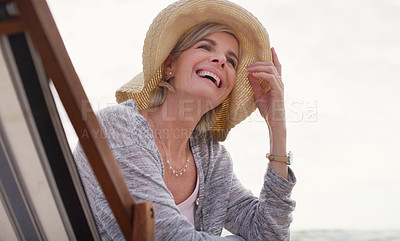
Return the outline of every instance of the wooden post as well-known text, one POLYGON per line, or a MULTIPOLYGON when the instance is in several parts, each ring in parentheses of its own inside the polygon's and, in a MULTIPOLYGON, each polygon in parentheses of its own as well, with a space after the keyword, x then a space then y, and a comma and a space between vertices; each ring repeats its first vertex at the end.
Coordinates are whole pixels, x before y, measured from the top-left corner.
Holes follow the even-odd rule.
MULTIPOLYGON (((154 240, 154 207, 151 201, 135 204, 120 171, 100 125, 92 109, 67 52, 47 4, 45 0, 15 0, 19 13, 19 17, 4 21, 0 21, 0 34, 10 34, 24 31, 28 32, 31 39, 40 56, 46 72, 53 82, 68 115, 73 125, 83 149, 111 208, 126 240, 154 240)), ((0 0, 0 3, 8 3, 12 0, 0 0)))
POLYGON ((155 212, 153 203, 151 201, 147 201, 143 203, 138 203, 134 204, 134 210, 133 233, 132 240, 154 240, 155 238, 154 236, 155 224, 154 220, 155 212))

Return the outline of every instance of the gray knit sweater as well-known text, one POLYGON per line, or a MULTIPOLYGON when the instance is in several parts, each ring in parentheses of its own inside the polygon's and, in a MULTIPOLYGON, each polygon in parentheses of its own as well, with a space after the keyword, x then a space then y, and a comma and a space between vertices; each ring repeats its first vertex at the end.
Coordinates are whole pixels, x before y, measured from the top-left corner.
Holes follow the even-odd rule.
MULTIPOLYGON (((243 187, 233 172, 231 157, 223 145, 213 139, 212 135, 202 136, 194 134, 189 138, 199 177, 199 195, 195 217, 195 227, 181 214, 163 180, 164 168, 160 153, 156 147, 152 131, 145 119, 140 115, 134 102, 130 100, 122 104, 106 108, 96 113, 110 146, 133 197, 136 202, 150 200, 154 202, 156 213, 156 240, 188 241, 201 240, 289 240, 289 226, 292 220, 291 214, 296 204, 290 197, 291 191, 296 181, 293 173, 289 169, 289 182, 270 168, 266 168, 263 187, 259 197, 255 197, 251 192, 243 187), (220 237, 223 227, 235 235, 227 237, 220 237)), ((124 240, 123 236, 82 150, 78 144, 74 154, 84 185, 98 229, 103 240, 124 240)))

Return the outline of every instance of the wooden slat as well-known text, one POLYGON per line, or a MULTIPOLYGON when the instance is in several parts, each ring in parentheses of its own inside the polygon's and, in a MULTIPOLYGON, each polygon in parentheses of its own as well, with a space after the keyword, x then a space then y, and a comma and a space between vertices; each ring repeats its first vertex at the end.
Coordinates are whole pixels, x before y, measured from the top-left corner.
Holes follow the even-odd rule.
POLYGON ((155 217, 155 212, 153 203, 151 201, 147 201, 143 203, 136 203, 134 206, 134 223, 132 240, 136 240, 140 241, 145 240, 151 241, 149 240, 155 240, 155 223, 154 221, 155 217))
MULTIPOLYGON (((24 27, 22 22, 20 19, 16 18, 10 17, 10 19, 2 19, 0 21, 0 35, 9 35, 23 32, 24 31, 24 27)), ((13 4, 11 0, 0 0, 1 7, 3 11, 6 9, 9 4, 13 4)), ((2 16, 2 18, 6 17, 4 16, 2 16)))
MULTIPOLYGON (((23 21, 42 60, 45 70, 54 83, 58 93, 78 136, 80 142, 99 182, 121 229, 126 239, 131 240, 133 236, 132 226, 136 226, 133 222, 133 212, 150 212, 149 205, 152 207, 152 202, 148 203, 145 211, 134 208, 134 203, 113 155, 104 136, 105 136, 90 105, 84 105, 89 102, 69 57, 46 2, 43 0, 15 0, 23 21)), ((154 223, 154 215, 151 219, 154 223)))
POLYGON ((20 33, 24 31, 24 28, 22 22, 19 20, 21 19, 13 19, 5 21, 0 21, 0 35, 8 35, 18 33, 20 33))

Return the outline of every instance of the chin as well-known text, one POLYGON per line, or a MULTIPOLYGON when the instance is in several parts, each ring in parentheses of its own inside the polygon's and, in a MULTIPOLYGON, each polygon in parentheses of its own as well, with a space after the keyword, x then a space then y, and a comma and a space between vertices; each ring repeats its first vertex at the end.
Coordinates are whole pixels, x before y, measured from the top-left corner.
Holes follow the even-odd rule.
POLYGON ((209 110, 214 108, 221 104, 228 94, 226 94, 227 90, 228 89, 222 88, 216 88, 216 86, 213 86, 208 83, 197 82, 197 83, 188 84, 184 87, 182 86, 186 95, 192 97, 194 101, 199 100, 203 107, 205 107, 209 110))
POLYGON ((208 90, 197 90, 191 93, 193 94, 191 94, 194 98, 192 99, 197 100, 199 100, 203 107, 204 107, 208 110, 212 109, 219 105, 220 103, 217 102, 221 102, 222 104, 222 101, 218 101, 219 98, 216 98, 216 96, 215 92, 211 92, 208 90))

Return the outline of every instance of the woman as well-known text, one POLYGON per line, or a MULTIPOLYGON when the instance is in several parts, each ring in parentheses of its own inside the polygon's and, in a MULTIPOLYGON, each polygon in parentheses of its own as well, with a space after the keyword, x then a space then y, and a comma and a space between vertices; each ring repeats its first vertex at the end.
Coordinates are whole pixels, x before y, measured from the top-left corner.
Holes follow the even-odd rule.
MULTIPOLYGON (((143 72, 117 91, 117 99, 122 104, 101 110, 97 115, 135 201, 153 200, 156 211, 156 240, 289 240, 289 227, 295 203, 289 197, 295 182, 295 177, 289 168, 286 153, 286 130, 283 106, 283 88, 280 63, 274 50, 270 50, 267 33, 257 19, 241 7, 227 1, 215 0, 201 0, 193 1, 183 0, 170 5, 155 18, 146 36, 143 52, 143 72), (230 129, 254 111, 256 106, 266 121, 270 132, 270 160, 264 180, 263 188, 259 198, 255 197, 241 185, 232 170, 232 162, 226 149, 218 142, 225 139, 230 129), (219 237, 223 227, 235 235, 227 237, 219 237), (273 113, 276 106, 281 111, 273 113)), ((80 147, 78 146, 75 155, 96 222, 103 240, 119 240, 123 237, 80 147)), ((246 160, 250 162, 265 160, 246 160)))

